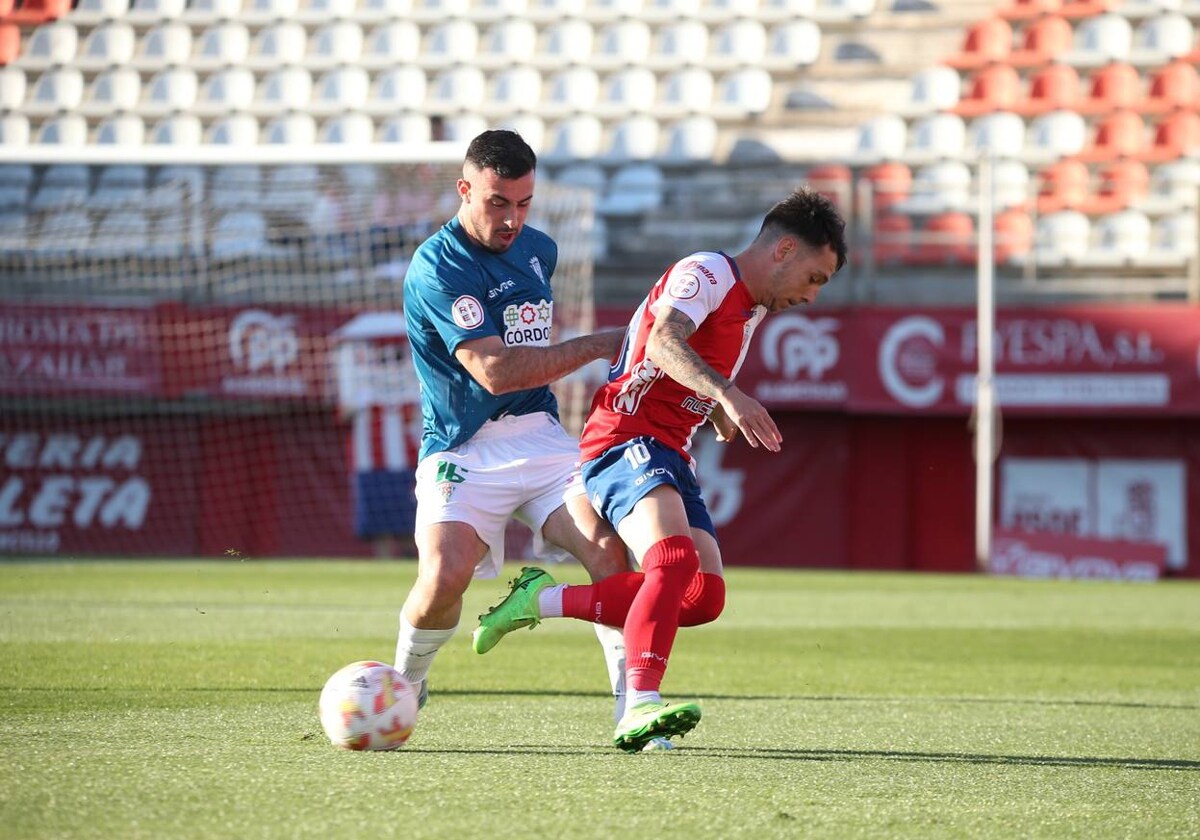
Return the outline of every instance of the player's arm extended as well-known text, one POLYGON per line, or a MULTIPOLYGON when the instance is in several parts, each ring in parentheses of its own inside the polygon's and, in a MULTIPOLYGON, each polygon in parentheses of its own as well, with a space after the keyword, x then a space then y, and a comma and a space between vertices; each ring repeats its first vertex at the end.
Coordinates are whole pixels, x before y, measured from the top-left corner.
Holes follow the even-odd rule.
POLYGON ((728 422, 742 431, 750 445, 756 448, 761 444, 771 451, 780 451, 781 436, 776 425, 763 406, 706 363, 687 342, 697 327, 689 316, 674 308, 664 307, 658 314, 647 338, 646 356, 675 381, 700 395, 716 399, 728 422))
POLYGON ((571 339, 561 343, 548 346, 506 346, 500 337, 492 336, 463 342, 455 349, 455 356, 477 382, 494 396, 547 385, 596 359, 611 359, 620 348, 625 330, 608 330, 571 339))

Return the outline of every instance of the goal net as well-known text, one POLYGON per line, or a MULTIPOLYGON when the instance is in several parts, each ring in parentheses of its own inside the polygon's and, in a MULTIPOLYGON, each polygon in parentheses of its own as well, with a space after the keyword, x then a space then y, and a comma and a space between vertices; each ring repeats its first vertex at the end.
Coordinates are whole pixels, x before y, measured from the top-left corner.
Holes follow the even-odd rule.
MULTIPOLYGON (((386 479, 363 484, 363 473, 382 475, 411 459, 420 427, 411 407, 415 390, 402 327, 402 281, 415 246, 455 213, 462 149, 438 145, 401 159, 277 160, 168 160, 76 159, 0 160, 0 554, 79 556, 367 556, 407 489, 386 479)), ((555 341, 593 329, 591 194, 554 184, 542 173, 529 223, 552 234, 561 252, 553 280, 555 341)), ((593 369, 555 384, 563 421, 577 432, 590 396, 593 369)))

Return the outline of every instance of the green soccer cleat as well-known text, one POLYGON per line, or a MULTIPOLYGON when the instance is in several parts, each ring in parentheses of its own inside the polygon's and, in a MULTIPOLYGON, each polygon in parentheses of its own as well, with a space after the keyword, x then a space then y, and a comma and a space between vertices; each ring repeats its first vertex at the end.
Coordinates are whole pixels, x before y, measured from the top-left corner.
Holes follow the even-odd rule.
POLYGON ((511 581, 509 594, 498 604, 489 609, 487 613, 479 616, 479 626, 473 631, 473 649, 478 655, 490 651, 508 632, 525 627, 535 627, 541 620, 538 607, 538 594, 542 589, 557 584, 552 576, 543 570, 535 567, 524 567, 517 578, 511 581))
POLYGON ((670 738, 677 735, 681 736, 692 730, 701 720, 701 710, 698 704, 690 702, 668 704, 650 703, 641 704, 628 711, 617 726, 613 738, 613 744, 624 752, 641 752, 647 745, 659 738, 670 738))

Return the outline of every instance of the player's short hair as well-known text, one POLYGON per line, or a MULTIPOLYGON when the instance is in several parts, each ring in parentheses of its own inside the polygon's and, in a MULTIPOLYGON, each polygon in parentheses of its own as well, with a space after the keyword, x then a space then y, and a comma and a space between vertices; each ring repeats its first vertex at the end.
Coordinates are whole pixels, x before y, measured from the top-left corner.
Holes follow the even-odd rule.
POLYGON ((496 129, 483 132, 472 140, 466 152, 465 162, 473 165, 479 169, 491 169, 502 178, 510 180, 523 177, 536 168, 536 156, 532 149, 518 133, 504 129, 496 129))
POLYGON ((795 235, 812 248, 819 249, 829 245, 837 256, 836 270, 840 270, 847 261, 847 247, 845 239, 845 222, 831 201, 825 196, 807 187, 801 187, 774 205, 764 218, 759 235, 768 230, 795 235))

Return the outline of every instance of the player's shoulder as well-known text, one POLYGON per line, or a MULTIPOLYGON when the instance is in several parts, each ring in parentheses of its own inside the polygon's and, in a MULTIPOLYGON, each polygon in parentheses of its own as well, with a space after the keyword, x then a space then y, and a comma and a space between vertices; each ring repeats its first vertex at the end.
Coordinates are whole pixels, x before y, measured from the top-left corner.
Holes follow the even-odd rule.
POLYGON ((479 279, 479 266, 452 229, 453 221, 440 228, 417 247, 406 273, 404 284, 406 293, 410 290, 419 293, 421 289, 450 288, 465 280, 479 279))
POLYGON ((698 251, 679 259, 672 267, 672 273, 692 273, 698 276, 697 279, 704 279, 712 282, 734 280, 733 271, 727 256, 721 252, 709 251, 698 251))
POLYGON ((525 240, 525 245, 537 255, 547 258, 553 263, 557 261, 558 247, 556 241, 548 234, 537 228, 527 225, 522 229, 522 236, 525 240))

